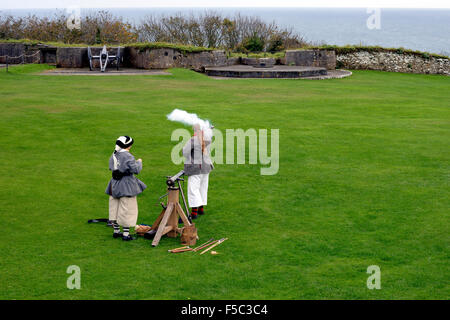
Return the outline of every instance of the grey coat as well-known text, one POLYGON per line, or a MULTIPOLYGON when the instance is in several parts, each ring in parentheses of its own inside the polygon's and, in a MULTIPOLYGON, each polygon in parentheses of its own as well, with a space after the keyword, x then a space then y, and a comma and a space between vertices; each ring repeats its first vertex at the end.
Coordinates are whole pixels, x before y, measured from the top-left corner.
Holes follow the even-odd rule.
POLYGON ((206 174, 215 169, 209 156, 209 151, 210 141, 205 141, 205 143, 208 153, 206 154, 203 153, 201 144, 196 137, 192 137, 186 144, 183 148, 183 156, 185 157, 184 170, 186 175, 190 176, 191 175, 206 174))
MULTIPOLYGON (((134 174, 139 174, 142 169, 142 162, 137 162, 132 154, 127 151, 122 152, 116 152, 115 155, 118 161, 118 170, 123 173, 131 173, 131 175, 124 176, 119 180, 111 179, 108 184, 105 193, 116 198, 118 198, 126 196, 130 197, 135 196, 143 192, 147 187, 144 183, 135 177, 134 174)), ((109 168, 112 172, 114 169, 114 153, 109 160, 109 168)))

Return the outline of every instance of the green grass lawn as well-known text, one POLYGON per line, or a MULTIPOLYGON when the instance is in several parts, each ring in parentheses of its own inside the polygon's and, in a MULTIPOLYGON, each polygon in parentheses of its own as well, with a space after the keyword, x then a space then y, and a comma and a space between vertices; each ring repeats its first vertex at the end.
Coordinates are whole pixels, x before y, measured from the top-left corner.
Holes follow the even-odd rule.
POLYGON ((449 243, 450 78, 443 76, 357 71, 350 78, 318 81, 302 80, 216 80, 188 70, 170 70, 172 76, 116 76, 112 77, 68 76, 40 76, 32 73, 48 68, 44 66, 13 67, 8 75, 0 68, 0 102, 2 115, 0 122, 0 211, 2 236, 0 242, 0 299, 438 299, 449 299, 449 243), (209 203, 206 215, 196 221, 201 243, 212 237, 230 239, 216 249, 220 255, 170 254, 166 250, 179 246, 179 239, 163 238, 155 249, 143 238, 127 243, 111 237, 112 230, 102 225, 88 225, 87 219, 107 217, 108 199, 104 191, 110 176, 108 161, 118 136, 126 134, 136 139, 132 154, 143 159, 144 169, 139 176, 149 187, 139 198, 139 222, 151 224, 160 212, 156 199, 165 192, 164 177, 175 173, 182 168, 171 163, 170 152, 175 143, 170 141, 171 132, 182 125, 167 121, 165 116, 176 107, 212 120, 217 129, 237 128, 280 129, 280 169, 276 176, 260 176, 260 165, 217 165, 210 177, 209 203), (366 286, 368 265, 378 265, 381 269, 381 290, 369 290, 366 286), (81 290, 66 289, 68 265, 78 265, 81 269, 81 290))

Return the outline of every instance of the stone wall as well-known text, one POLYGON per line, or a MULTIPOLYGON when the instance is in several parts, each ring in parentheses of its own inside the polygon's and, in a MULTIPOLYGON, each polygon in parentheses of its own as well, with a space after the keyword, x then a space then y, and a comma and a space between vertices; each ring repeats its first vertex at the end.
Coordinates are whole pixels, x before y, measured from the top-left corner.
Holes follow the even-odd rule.
POLYGON ((192 69, 198 71, 204 71, 204 67, 220 66, 224 66, 237 63, 238 59, 227 59, 225 52, 221 50, 198 52, 186 52, 184 53, 175 49, 168 48, 146 49, 142 51, 138 48, 128 47, 126 53, 130 66, 145 69, 164 69, 177 67, 192 69))
POLYGON ((255 67, 266 67, 264 68, 273 67, 276 63, 276 59, 274 58, 249 58, 243 57, 240 59, 240 63, 244 65, 249 65, 255 67))
POLYGON ((280 60, 282 64, 289 65, 301 66, 322 67, 327 69, 332 70, 336 68, 336 56, 334 50, 287 50, 286 53, 285 58, 280 60))
POLYGON ((25 45, 20 43, 1 43, 0 46, 0 56, 2 56, 2 57, 7 55, 10 56, 18 56, 22 55, 25 51, 25 45))
POLYGON ((386 52, 374 52, 360 51, 350 53, 338 54, 336 58, 338 67, 346 69, 352 69, 375 70, 394 72, 396 72, 430 74, 437 74, 450 75, 450 60, 448 59, 431 57, 425 57, 421 55, 404 53, 386 52))
POLYGON ((51 65, 56 65, 57 63, 57 48, 55 47, 42 47, 40 48, 41 54, 41 59, 40 63, 43 63, 51 65))
POLYGON ((66 68, 77 68, 88 67, 89 63, 87 53, 87 47, 58 47, 56 54, 56 63, 57 67, 66 68))
MULTIPOLYGON (((228 59, 224 51, 220 50, 215 51, 193 52, 188 52, 184 53, 178 50, 169 48, 151 49, 141 50, 131 47, 122 47, 121 52, 123 59, 122 66, 127 67, 147 69, 163 69, 177 67, 193 69, 197 71, 203 71, 205 67, 212 66, 224 66, 239 63, 239 58, 232 58, 228 59)), ((58 67, 65 68, 81 68, 90 66, 87 53, 87 47, 50 47, 43 45, 29 45, 21 43, 0 43, 0 56, 19 56, 25 53, 28 55, 41 51, 40 62, 54 64, 58 67)), ((91 47, 92 55, 98 55, 103 47, 91 47)), ((117 47, 107 47, 110 54, 116 55, 117 47)), ((94 67, 98 67, 98 62, 94 60, 94 67)), ((9 61, 12 63, 20 63, 20 61, 9 61)))
POLYGON ((36 54, 41 51, 39 49, 39 45, 35 45, 20 43, 0 43, 0 63, 6 63, 6 56, 10 57, 8 63, 15 64, 22 63, 22 57, 18 58, 13 57, 18 57, 22 55, 26 55, 24 58, 23 62, 28 63, 36 62, 37 61, 41 62, 41 56, 36 54))
MULTIPOLYGON (((331 70, 336 68, 374 70, 397 72, 450 75, 450 60, 445 58, 438 58, 419 54, 401 53, 386 51, 375 52, 362 51, 336 54, 334 50, 316 50, 287 50, 285 57, 276 60, 276 64, 288 65, 322 67, 331 70)), ((203 72, 205 67, 229 66, 242 63, 251 65, 260 61, 262 59, 240 58, 228 58, 223 50, 196 52, 182 52, 178 50, 169 48, 149 49, 142 50, 132 47, 121 48, 124 62, 120 66, 135 68, 150 69, 163 69, 175 67, 187 68, 203 72)), ((39 44, 13 43, 0 43, 0 63, 5 63, 5 56, 35 55, 24 59, 26 63, 36 62, 36 53, 40 52, 38 59, 41 63, 55 64, 59 67, 70 68, 81 68, 90 66, 86 47, 55 47, 39 44)), ((91 47, 94 55, 100 53, 101 47, 91 47)), ((117 47, 107 48, 111 54, 116 54, 117 47)), ((22 63, 21 59, 12 60, 8 63, 22 63)), ((269 57, 265 63, 271 64, 273 59, 269 57)))

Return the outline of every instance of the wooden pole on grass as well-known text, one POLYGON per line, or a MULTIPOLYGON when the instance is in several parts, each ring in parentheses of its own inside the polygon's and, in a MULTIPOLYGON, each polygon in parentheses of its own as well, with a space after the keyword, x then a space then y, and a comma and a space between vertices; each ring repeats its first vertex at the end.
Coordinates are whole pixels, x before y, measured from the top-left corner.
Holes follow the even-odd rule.
POLYGON ((209 247, 205 250, 200 253, 200 255, 202 255, 218 245, 222 243, 228 239, 229 238, 225 238, 223 239, 222 239, 217 242, 211 246, 209 247))

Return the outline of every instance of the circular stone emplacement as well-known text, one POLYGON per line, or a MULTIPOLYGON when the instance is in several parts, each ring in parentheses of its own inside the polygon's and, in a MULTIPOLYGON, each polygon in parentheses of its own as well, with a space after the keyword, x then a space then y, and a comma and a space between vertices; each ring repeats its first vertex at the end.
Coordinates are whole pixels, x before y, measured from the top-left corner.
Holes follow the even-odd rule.
POLYGON ((292 66, 276 65, 270 68, 255 68, 254 66, 246 65, 232 65, 234 66, 216 67, 209 67, 205 68, 205 72, 208 76, 217 77, 247 78, 296 78, 315 77, 326 76, 327 72, 326 68, 316 67, 292 66))

